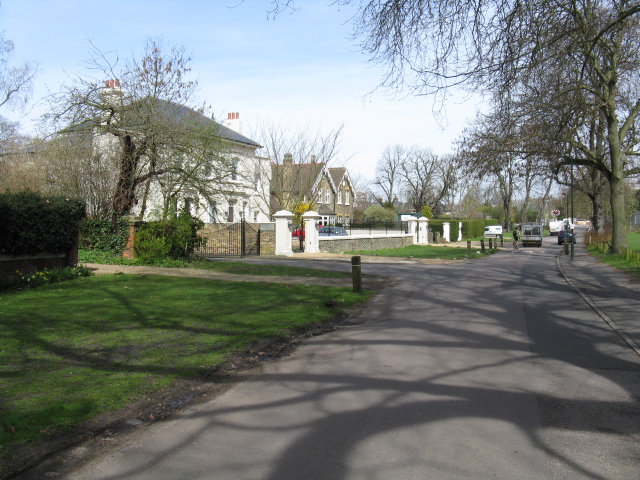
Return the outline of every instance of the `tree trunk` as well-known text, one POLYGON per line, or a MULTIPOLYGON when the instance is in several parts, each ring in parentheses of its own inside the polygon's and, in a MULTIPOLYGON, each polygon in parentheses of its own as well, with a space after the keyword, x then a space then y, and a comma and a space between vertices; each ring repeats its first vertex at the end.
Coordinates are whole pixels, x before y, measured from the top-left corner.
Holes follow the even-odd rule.
MULTIPOLYGON (((618 119, 615 110, 615 104, 608 106, 607 119, 607 124, 608 132, 607 139, 609 146, 609 150, 611 165, 611 174, 609 178, 610 190, 610 197, 612 221, 612 254, 620 254, 622 250, 627 244, 627 237, 625 211, 624 186, 624 154, 622 150, 618 130, 618 119)), ((610 103, 614 103, 614 95, 610 95, 610 103)))
POLYGON ((114 216, 118 217, 124 215, 129 214, 135 204, 135 191, 136 187, 135 178, 135 174, 137 167, 138 158, 136 152, 135 145, 130 135, 125 135, 122 139, 122 149, 120 157, 119 175, 113 201, 113 206, 114 216))

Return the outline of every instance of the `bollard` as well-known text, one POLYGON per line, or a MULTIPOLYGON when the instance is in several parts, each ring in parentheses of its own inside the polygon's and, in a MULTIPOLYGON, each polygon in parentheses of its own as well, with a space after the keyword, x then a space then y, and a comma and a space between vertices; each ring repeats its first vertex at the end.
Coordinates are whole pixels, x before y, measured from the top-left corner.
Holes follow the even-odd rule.
POLYGON ((566 239, 566 237, 564 241, 563 244, 564 242, 565 251, 565 255, 568 255, 569 253, 569 244, 566 239))
POLYGON ((469 239, 467 242, 467 255, 471 255, 471 242, 469 239))
POLYGON ((362 293, 362 283, 361 260, 361 256, 352 256, 351 260, 352 268, 353 291, 357 293, 362 293))
POLYGON ((493 241, 491 238, 488 240, 489 244, 489 250, 491 251, 493 248, 493 241))
POLYGON ((481 245, 481 250, 484 254, 485 250, 485 243, 483 239, 480 241, 481 245))
POLYGON ((500 247, 503 247, 504 245, 504 240, 502 236, 500 238, 500 247))

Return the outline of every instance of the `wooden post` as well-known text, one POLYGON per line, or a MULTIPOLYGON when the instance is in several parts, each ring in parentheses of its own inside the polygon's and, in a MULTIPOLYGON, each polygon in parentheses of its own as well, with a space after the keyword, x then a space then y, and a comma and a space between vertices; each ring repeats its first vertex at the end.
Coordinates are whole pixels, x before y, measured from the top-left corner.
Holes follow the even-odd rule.
POLYGON ((471 255, 471 242, 469 239, 467 242, 467 255, 471 255))
POLYGON ((351 261, 352 269, 353 291, 357 293, 362 293, 362 283, 361 260, 361 256, 352 256, 351 261))
POLYGON ((484 254, 485 250, 485 243, 483 238, 480 242, 481 244, 481 250, 484 254))

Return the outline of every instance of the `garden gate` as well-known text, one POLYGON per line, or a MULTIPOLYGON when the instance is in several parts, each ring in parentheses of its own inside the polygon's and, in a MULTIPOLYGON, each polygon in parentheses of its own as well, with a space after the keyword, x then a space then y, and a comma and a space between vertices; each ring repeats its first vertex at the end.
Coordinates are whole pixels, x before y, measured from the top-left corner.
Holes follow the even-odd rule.
POLYGON ((195 251, 196 255, 207 257, 235 257, 242 258, 246 256, 260 256, 260 228, 259 224, 250 224, 243 220, 236 223, 224 223, 206 224, 200 235, 207 240, 205 246, 195 251))

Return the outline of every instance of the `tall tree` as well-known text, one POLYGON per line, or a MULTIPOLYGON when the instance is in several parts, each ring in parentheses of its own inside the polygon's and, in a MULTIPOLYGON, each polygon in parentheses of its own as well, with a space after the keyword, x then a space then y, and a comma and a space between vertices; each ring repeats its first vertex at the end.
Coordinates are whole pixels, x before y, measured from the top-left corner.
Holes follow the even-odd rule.
POLYGON ((381 157, 378 161, 376 168, 376 179, 374 183, 374 192, 380 205, 386 208, 392 208, 394 203, 402 189, 401 185, 402 179, 402 169, 409 153, 407 148, 398 144, 393 146, 387 146, 382 153, 381 157))
POLYGON ((300 212, 315 208, 316 198, 315 183, 321 171, 327 167, 337 166, 343 130, 343 125, 328 129, 308 123, 294 127, 289 124, 278 124, 267 121, 260 121, 250 135, 263 147, 259 154, 270 159, 270 172, 258 172, 265 178, 271 178, 269 197, 266 201, 271 205, 272 214, 278 209, 300 212))
POLYGON ((443 201, 447 195, 453 188, 456 182, 457 174, 456 164, 452 156, 438 156, 432 150, 418 147, 411 147, 401 166, 401 175, 407 197, 407 201, 414 212, 420 212, 426 206, 431 207, 433 212, 437 214, 443 213, 443 201))
POLYGON ((13 42, 5 38, 3 32, 0 32, 0 107, 15 108, 20 108, 24 106, 30 98, 32 82, 37 72, 37 68, 33 63, 26 62, 16 66, 12 61, 14 46, 13 42))

